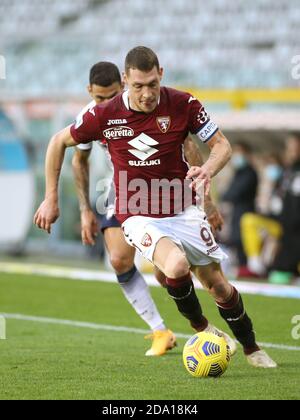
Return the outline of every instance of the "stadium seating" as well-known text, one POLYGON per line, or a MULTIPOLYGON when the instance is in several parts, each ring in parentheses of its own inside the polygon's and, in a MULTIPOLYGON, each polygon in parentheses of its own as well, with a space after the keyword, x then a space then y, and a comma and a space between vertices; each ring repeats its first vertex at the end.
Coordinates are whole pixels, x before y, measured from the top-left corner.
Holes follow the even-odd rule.
POLYGON ((23 0, 2 0, 0 4, 0 54, 7 58, 7 83, 0 83, 0 92, 12 95, 19 92, 28 93, 32 96, 42 95, 80 94, 87 77, 87 70, 95 61, 103 59, 111 60, 122 66, 126 51, 137 45, 148 45, 157 51, 166 70, 166 82, 171 83, 198 86, 211 88, 262 87, 276 88, 297 86, 299 82, 291 77, 291 58, 299 53, 297 44, 300 37, 300 0, 255 0, 250 4, 242 0, 231 1, 215 0, 205 3, 198 0, 151 0, 108 0, 23 0))

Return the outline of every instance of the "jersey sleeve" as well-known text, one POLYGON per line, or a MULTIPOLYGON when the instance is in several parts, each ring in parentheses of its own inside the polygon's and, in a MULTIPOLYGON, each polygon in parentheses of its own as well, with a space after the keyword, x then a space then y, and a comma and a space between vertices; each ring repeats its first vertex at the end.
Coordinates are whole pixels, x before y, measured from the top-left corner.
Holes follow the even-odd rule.
POLYGON ((79 150, 84 151, 88 151, 92 150, 93 145, 90 141, 90 143, 81 143, 76 146, 79 150))
POLYGON ((92 142, 90 141, 95 141, 102 137, 101 132, 101 128, 99 111, 97 106, 94 106, 88 109, 83 109, 78 115, 75 122, 71 127, 70 131, 73 138, 77 143, 82 144, 86 144, 92 142))
POLYGON ((214 135, 219 129, 216 123, 211 120, 205 108, 197 99, 190 96, 188 102, 188 113, 189 119, 188 123, 189 127, 189 131, 197 136, 203 143, 207 143, 214 135))

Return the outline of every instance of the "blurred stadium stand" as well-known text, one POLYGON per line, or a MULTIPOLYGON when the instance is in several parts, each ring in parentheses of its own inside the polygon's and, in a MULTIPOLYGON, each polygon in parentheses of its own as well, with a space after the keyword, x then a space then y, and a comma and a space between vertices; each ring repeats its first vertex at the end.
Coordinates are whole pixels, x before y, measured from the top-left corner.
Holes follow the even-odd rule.
POLYGON ((215 0, 205 3, 198 0, 137 0, 58 0, 1 0, 0 5, 0 51, 8 61, 8 77, 6 85, 1 87, 2 95, 27 95, 34 96, 54 94, 81 94, 86 78, 86 69, 96 61, 104 58, 113 61, 122 66, 126 51, 137 45, 146 45, 154 48, 166 69, 166 83, 213 88, 277 88, 298 86, 291 76, 291 58, 299 52, 300 26, 300 4, 298 0, 255 0, 250 3, 243 0, 215 0))

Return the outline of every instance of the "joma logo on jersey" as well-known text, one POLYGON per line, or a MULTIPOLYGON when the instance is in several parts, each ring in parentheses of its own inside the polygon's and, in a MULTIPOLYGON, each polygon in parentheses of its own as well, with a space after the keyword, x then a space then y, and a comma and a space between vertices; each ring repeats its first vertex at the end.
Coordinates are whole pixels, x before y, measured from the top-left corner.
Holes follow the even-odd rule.
POLYGON ((127 124, 127 120, 125 119, 117 119, 115 120, 109 120, 107 124, 108 126, 111 125, 118 125, 127 124))
POLYGON ((142 161, 145 161, 153 155, 158 152, 158 149, 151 147, 159 144, 158 142, 147 135, 143 133, 139 135, 139 136, 132 140, 127 143, 135 148, 134 149, 130 149, 129 152, 130 153, 142 161))
POLYGON ((134 136, 134 130, 128 127, 124 126, 120 126, 118 127, 110 128, 103 131, 103 134, 105 138, 110 139, 118 139, 122 137, 130 137, 134 136))

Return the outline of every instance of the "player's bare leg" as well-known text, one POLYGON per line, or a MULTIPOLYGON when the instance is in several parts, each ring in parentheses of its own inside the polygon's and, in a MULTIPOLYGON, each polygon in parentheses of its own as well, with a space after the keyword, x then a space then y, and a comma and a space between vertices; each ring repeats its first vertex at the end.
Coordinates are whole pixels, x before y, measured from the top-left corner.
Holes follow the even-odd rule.
POLYGON ((176 345, 176 339, 173 333, 167 329, 163 321, 151 296, 150 291, 142 275, 134 265, 135 249, 127 244, 124 238, 121 228, 107 228, 104 232, 105 243, 110 257, 110 261, 116 273, 119 283, 126 298, 141 318, 148 324, 152 331, 151 335, 146 337, 153 339, 152 347, 146 353, 147 356, 156 356, 164 354, 168 350, 172 348, 176 345))
POLYGON ((203 331, 212 332, 218 335, 223 335, 230 348, 232 354, 234 354, 236 350, 236 344, 229 336, 222 332, 212 325, 208 323, 208 321, 203 314, 201 306, 196 295, 190 272, 190 266, 185 254, 182 249, 177 246, 170 238, 162 238, 158 243, 154 255, 154 262, 160 270, 166 274, 166 281, 168 293, 172 297, 176 304, 180 313, 188 319, 192 327, 198 331, 203 331))
POLYGON ((263 351, 259 347, 256 342, 252 322, 245 311, 242 298, 239 293, 228 281, 223 273, 220 265, 216 263, 212 263, 206 266, 201 266, 193 267, 193 271, 204 287, 209 292, 216 302, 221 316, 226 322, 232 331, 234 335, 243 347, 246 356, 249 363, 255 367, 270 368, 277 367, 277 364, 263 351))
POLYGON ((166 281, 166 275, 160 270, 155 266, 154 267, 154 274, 156 279, 160 285, 164 288, 168 287, 167 286, 166 281))
POLYGON ((110 261, 114 270, 117 275, 122 275, 131 270, 134 264, 135 250, 134 248, 128 245, 124 239, 123 234, 121 228, 109 228, 104 230, 104 236, 105 242, 109 255, 110 261))
POLYGON ((208 321, 204 316, 200 304, 196 295, 191 276, 189 263, 183 250, 170 239, 165 237, 160 239, 155 249, 153 260, 156 267, 166 275, 166 280, 168 293, 172 297, 176 304, 180 313, 190 321, 192 327, 198 331, 204 330, 208 325, 208 321))

